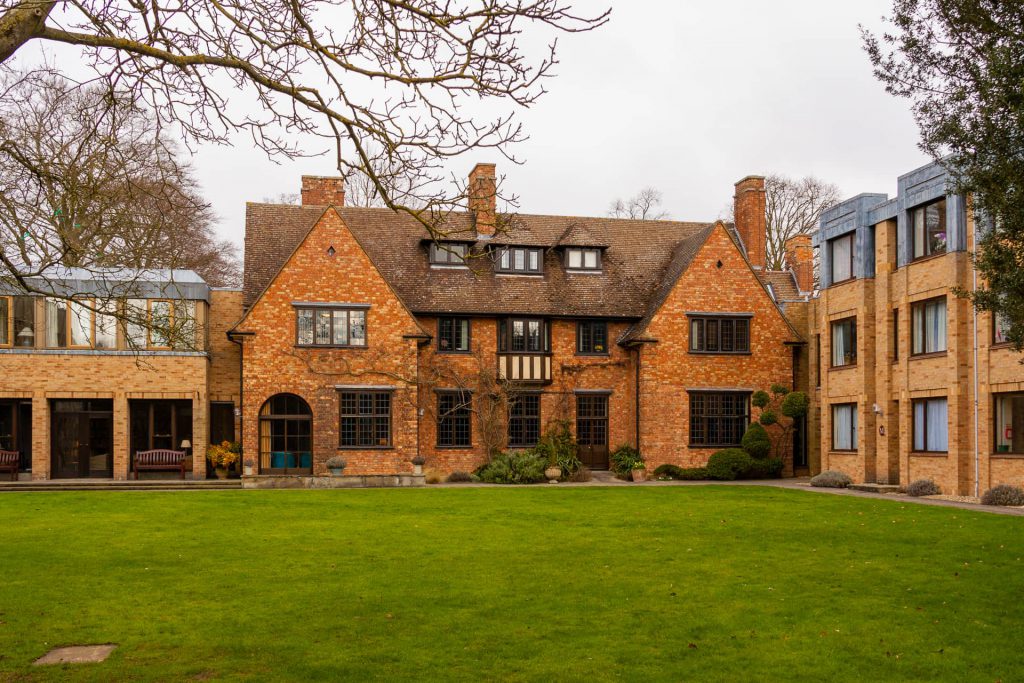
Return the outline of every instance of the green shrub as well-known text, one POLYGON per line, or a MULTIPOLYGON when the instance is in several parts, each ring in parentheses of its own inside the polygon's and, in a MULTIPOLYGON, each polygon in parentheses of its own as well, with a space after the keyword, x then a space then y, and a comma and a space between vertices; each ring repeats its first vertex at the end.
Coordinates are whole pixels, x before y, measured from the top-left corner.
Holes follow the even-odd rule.
POLYGON ((672 464, 661 464, 653 471, 653 475, 656 479, 660 477, 672 479, 681 479, 682 477, 683 468, 672 464))
POLYGON ((753 458, 758 459, 766 458, 771 450, 771 440, 766 430, 761 424, 755 423, 751 423, 741 440, 742 449, 753 458))
POLYGON ((533 450, 513 453, 501 453, 477 470, 476 475, 482 482, 501 484, 525 484, 545 481, 544 470, 547 466, 546 460, 533 450))
POLYGON ((742 449, 732 448, 716 452, 709 458, 706 468, 707 475, 710 479, 728 481, 735 480, 746 474, 750 469, 753 462, 751 457, 742 449))
POLYGON ((769 387, 772 394, 776 396, 785 396, 790 393, 790 389, 784 385, 774 383, 769 387))
POLYGON ((811 400, 805 392, 795 391, 787 394, 783 400, 780 409, 783 415, 792 419, 801 417, 807 414, 811 400))
POLYGON ((454 471, 447 477, 446 481, 450 483, 463 483, 476 481, 476 478, 470 473, 462 471, 454 471))
POLYGON ((679 479, 684 480, 706 480, 710 478, 707 469, 703 467, 699 467, 697 468, 688 468, 682 469, 679 479))
POLYGON ((816 487, 841 488, 848 488, 852 483, 852 479, 844 473, 832 470, 822 472, 810 479, 810 485, 816 487))
POLYGON ((758 423, 763 426, 770 426, 778 423, 778 416, 772 409, 764 409, 759 418, 758 423))
POLYGON ((783 460, 779 458, 767 458, 762 460, 753 460, 750 468, 742 477, 752 479, 772 479, 781 477, 784 466, 783 460))
POLYGON ((621 445, 610 456, 611 471, 621 478, 628 478, 638 462, 643 464, 644 460, 640 453, 633 447, 626 445, 621 445))
POLYGON ((982 504, 988 505, 1009 506, 1024 506, 1024 489, 1012 485, 1001 484, 985 492, 982 498, 982 504))
POLYGON ((754 392, 751 398, 751 402, 755 407, 762 408, 766 407, 770 402, 770 396, 765 390, 759 390, 754 392))
POLYGON ((941 490, 935 482, 929 479, 919 479, 908 485, 906 491, 909 496, 917 497, 935 495, 941 494, 941 490))

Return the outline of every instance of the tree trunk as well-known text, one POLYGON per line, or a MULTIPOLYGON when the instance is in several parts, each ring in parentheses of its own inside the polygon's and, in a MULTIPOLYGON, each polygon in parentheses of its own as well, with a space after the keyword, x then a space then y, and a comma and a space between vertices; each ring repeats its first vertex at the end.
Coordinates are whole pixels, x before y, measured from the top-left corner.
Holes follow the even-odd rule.
POLYGON ((57 3, 53 1, 39 0, 24 0, 6 11, 0 19, 0 63, 4 62, 16 52, 24 43, 40 34, 48 16, 57 3))

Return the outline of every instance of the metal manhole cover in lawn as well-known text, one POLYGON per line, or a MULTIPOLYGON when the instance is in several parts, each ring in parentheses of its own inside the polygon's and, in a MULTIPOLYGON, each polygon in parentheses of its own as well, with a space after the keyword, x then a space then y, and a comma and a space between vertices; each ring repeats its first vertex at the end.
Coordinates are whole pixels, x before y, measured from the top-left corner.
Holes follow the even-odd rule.
POLYGON ((75 663, 92 663, 101 662, 108 658, 117 646, 113 644, 102 644, 100 645, 82 645, 57 648, 50 651, 35 661, 33 665, 45 665, 75 663))

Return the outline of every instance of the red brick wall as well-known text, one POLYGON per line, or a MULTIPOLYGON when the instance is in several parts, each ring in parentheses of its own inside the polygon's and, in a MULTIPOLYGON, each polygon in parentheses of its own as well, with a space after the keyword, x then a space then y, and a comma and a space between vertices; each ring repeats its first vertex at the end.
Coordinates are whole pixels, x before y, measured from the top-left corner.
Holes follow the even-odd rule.
MULTIPOLYGON (((723 389, 766 390, 774 383, 792 386, 792 350, 784 342, 798 339, 724 229, 719 227, 714 230, 649 325, 647 335, 659 341, 644 345, 641 354, 641 450, 651 467, 666 463, 688 466, 702 466, 717 448, 689 448, 689 398, 686 389, 723 389), (686 312, 717 312, 754 313, 750 325, 751 351, 749 355, 698 355, 689 353, 689 328, 686 312)), ((791 471, 791 459, 787 464, 787 471, 791 471)))
POLYGON ((247 456, 256 459, 258 452, 258 410, 268 398, 279 393, 295 393, 309 404, 313 414, 314 474, 326 474, 325 462, 330 456, 339 454, 349 462, 348 474, 381 474, 412 471, 411 458, 417 454, 416 340, 402 337, 420 331, 414 319, 380 275, 335 211, 329 209, 315 226, 241 324, 238 331, 254 333, 245 337, 243 372, 244 393, 243 432, 247 456), (392 399, 392 447, 383 451, 338 449, 339 399, 336 385, 396 386, 392 399), (313 349, 296 347, 296 314, 292 302, 329 302, 370 304, 367 314, 367 349, 313 349), (335 251, 333 257, 327 253, 332 245, 335 251))

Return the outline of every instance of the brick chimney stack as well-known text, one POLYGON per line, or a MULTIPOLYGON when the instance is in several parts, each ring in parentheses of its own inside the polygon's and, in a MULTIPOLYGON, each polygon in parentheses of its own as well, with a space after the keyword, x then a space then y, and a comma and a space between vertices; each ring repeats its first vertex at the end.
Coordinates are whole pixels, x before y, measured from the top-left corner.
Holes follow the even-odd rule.
POLYGON ((496 206, 496 165, 491 163, 478 163, 470 172, 468 185, 469 201, 469 207, 474 216, 476 229, 478 234, 491 236, 495 234, 497 225, 496 206))
POLYGON ((302 176, 301 197, 301 205, 322 206, 331 205, 339 207, 344 206, 344 179, 340 177, 302 176))
POLYGON ((801 292, 813 292, 813 252, 810 235, 801 233, 789 238, 785 243, 785 251, 787 264, 794 273, 798 287, 801 292))
POLYGON ((764 270, 766 265, 767 251, 766 242, 767 238, 765 177, 761 176, 747 176, 735 184, 734 209, 734 218, 736 229, 746 249, 748 259, 754 268, 764 270))

